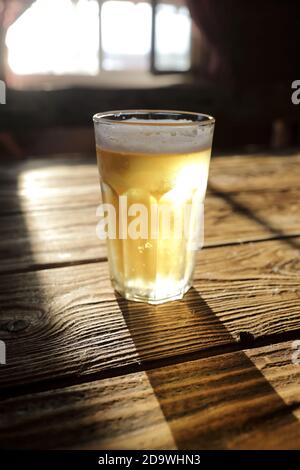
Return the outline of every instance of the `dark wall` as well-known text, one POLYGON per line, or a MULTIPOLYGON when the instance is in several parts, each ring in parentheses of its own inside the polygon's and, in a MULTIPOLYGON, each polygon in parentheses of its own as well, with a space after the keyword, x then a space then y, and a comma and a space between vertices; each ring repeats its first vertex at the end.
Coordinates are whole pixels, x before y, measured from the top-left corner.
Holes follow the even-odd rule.
MULTIPOLYGON (((300 43, 300 1, 282 0, 189 0, 192 13, 201 31, 206 50, 200 69, 194 72, 194 84, 150 89, 120 89, 72 88, 64 90, 27 92, 8 90, 6 106, 0 106, 0 155, 27 155, 53 152, 76 151, 93 151, 93 138, 92 115, 97 112, 117 109, 140 108, 161 108, 197 111, 212 114, 217 118, 215 137, 215 149, 222 150, 242 149, 250 145, 265 147, 272 145, 293 146, 300 144, 300 107, 291 103, 291 82, 300 78, 300 54, 298 50, 300 43)), ((204 52, 199 50, 199 56, 204 52)))
POLYGON ((196 23, 208 42, 211 48, 210 60, 206 63, 206 71, 212 80, 225 82, 237 88, 251 87, 264 87, 289 82, 299 76, 300 68, 299 42, 300 38, 300 1, 294 0, 187 0, 196 23))

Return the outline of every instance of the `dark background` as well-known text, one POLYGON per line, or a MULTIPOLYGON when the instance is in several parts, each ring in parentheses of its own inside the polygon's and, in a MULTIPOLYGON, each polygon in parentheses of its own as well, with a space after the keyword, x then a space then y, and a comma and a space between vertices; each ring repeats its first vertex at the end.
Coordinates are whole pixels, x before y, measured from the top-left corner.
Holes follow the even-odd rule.
POLYGON ((20 0, 16 2, 1 0, 0 5, 0 23, 1 27, 0 42, 0 73, 7 86, 6 105, 0 105, 0 158, 24 158, 29 156, 68 152, 82 152, 89 153, 94 151, 93 127, 91 118, 94 113, 109 110, 135 108, 154 108, 187 110, 212 114, 217 120, 214 144, 215 152, 250 151, 265 149, 282 149, 298 146, 300 141, 300 106, 293 105, 291 101, 292 90, 291 85, 293 81, 300 78, 299 28, 300 24, 300 2, 288 0, 187 0, 195 27, 201 32, 202 49, 193 53, 200 56, 196 66, 176 83, 160 85, 158 79, 156 86, 128 86, 128 83, 110 86, 73 84, 52 88, 39 86, 34 89, 16 89, 10 83, 5 42, 8 25, 33 2, 20 0), (10 8, 13 2, 16 10, 10 8))

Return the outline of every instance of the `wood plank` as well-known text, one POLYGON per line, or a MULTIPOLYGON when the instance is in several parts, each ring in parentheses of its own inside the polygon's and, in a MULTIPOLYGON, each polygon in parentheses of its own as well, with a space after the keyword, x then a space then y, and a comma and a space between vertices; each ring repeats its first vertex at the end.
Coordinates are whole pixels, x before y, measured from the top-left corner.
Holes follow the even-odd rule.
MULTIPOLYGON (((34 269, 43 265, 73 264, 107 257, 105 243, 96 238, 96 225, 99 220, 96 216, 96 200, 93 205, 87 200, 87 205, 75 207, 57 208, 41 210, 37 210, 1 217, 0 232, 0 255, 1 261, 0 272, 11 272, 34 269)), ((300 189, 283 192, 258 193, 254 192, 225 193, 209 194, 206 199, 205 218, 205 246, 212 246, 275 238, 279 238, 283 236, 300 235, 300 189)), ((85 196, 81 194, 79 199, 82 201, 85 196)))
MULTIPOLYGON (((105 244, 97 240, 95 233, 97 220, 95 211, 100 199, 99 184, 95 159, 85 159, 76 155, 73 159, 61 158, 32 160, 12 166, 2 166, 0 174, 0 203, 1 220, 0 229, 0 255, 1 259, 0 272, 35 269, 44 265, 72 264, 106 257, 105 244)), ((213 159, 208 195, 206 201, 205 246, 211 246, 256 240, 275 238, 300 234, 300 190, 296 183, 299 179, 300 155, 281 157, 222 157, 213 159), (269 181, 272 181, 272 191, 258 191, 266 188, 271 189, 269 181)))
POLYGON ((248 241, 265 240, 284 236, 299 235, 300 225, 300 190, 292 190, 267 192, 243 191, 232 194, 220 192, 211 193, 207 196, 205 214, 205 224, 206 246, 214 246, 218 244, 227 244, 237 242, 242 243, 248 241))
POLYGON ((195 289, 189 292, 182 301, 172 302, 157 307, 117 299, 110 286, 107 263, 87 264, 20 274, 1 276, 0 295, 0 336, 7 344, 7 366, 1 369, 0 384, 4 387, 57 380, 80 380, 116 369, 132 366, 137 370, 141 363, 151 363, 190 354, 209 355, 216 349, 242 347, 240 342, 257 340, 270 336, 299 335, 300 328, 299 307, 299 254, 300 238, 295 238, 226 247, 218 247, 200 252, 195 275, 195 289))
POLYGON ((225 192, 252 191, 283 191, 292 188, 296 189, 300 187, 300 153, 291 153, 283 155, 274 155, 270 154, 264 155, 247 155, 226 156, 217 158, 212 162, 210 170, 210 182, 213 188, 225 192))
POLYGON ((96 221, 96 205, 80 209, 52 211, 35 211, 22 215, 2 216, 0 228, 0 273, 15 272, 19 270, 32 270, 40 267, 63 264, 72 264, 107 257, 105 242, 98 239, 96 235, 96 221))
POLYGON ((0 440, 2 448, 21 448, 130 449, 300 449, 300 367, 291 361, 292 344, 287 342, 261 348, 236 352, 127 375, 5 400, 0 403, 0 440))
MULTIPOLYGON (((4 214, 25 211, 65 208, 69 205, 69 208, 97 204, 99 199, 99 184, 95 157, 75 156, 68 158, 62 156, 55 158, 34 159, 18 164, 0 166, 0 213, 4 214)), ((300 154, 279 156, 269 155, 227 156, 212 158, 209 181, 212 189, 223 192, 258 191, 277 191, 281 192, 292 189, 300 189, 300 154)))
POLYGON ((33 160, 22 165, 14 165, 1 167, 0 192, 0 215, 6 215, 31 211, 55 210, 74 209, 93 205, 95 206, 99 203, 100 193, 99 181, 96 163, 95 159, 86 159, 82 158, 68 159, 53 159, 33 160))

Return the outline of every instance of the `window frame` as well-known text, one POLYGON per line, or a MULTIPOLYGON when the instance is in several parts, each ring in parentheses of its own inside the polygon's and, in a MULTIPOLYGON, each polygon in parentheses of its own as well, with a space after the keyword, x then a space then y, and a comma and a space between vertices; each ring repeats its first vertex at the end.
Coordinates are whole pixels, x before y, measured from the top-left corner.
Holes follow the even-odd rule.
MULTIPOLYGON (((99 7, 99 60, 98 73, 94 75, 82 74, 64 74, 60 75, 52 74, 15 74, 6 63, 6 71, 7 81, 10 86, 21 89, 24 88, 30 88, 34 89, 42 85, 49 87, 65 86, 68 82, 73 86, 110 86, 115 87, 119 86, 122 76, 122 82, 123 86, 125 76, 125 87, 131 87, 130 81, 134 78, 132 86, 139 86, 137 83, 139 76, 141 79, 141 85, 154 86, 155 82, 160 83, 167 82, 170 75, 170 83, 179 82, 185 82, 195 69, 197 65, 194 60, 194 56, 193 52, 195 39, 192 31, 190 36, 191 46, 191 65, 189 69, 183 71, 170 69, 164 70, 157 69, 155 65, 155 22, 156 10, 159 3, 184 4, 179 0, 144 0, 151 5, 152 13, 151 40, 151 45, 149 59, 149 66, 148 70, 136 70, 132 69, 124 70, 114 70, 112 71, 103 69, 102 62, 103 57, 101 31, 101 9, 106 0, 97 0, 99 7), (165 75, 166 81, 162 80, 165 75), (115 80, 111 80, 113 76, 115 80)), ((138 3, 143 0, 130 0, 131 2, 138 3)))
POLYGON ((182 75, 191 74, 194 68, 193 65, 193 55, 192 51, 193 47, 193 35, 191 31, 190 38, 190 55, 191 53, 190 60, 190 67, 186 70, 179 70, 169 69, 161 70, 157 69, 155 65, 156 60, 156 15, 157 7, 159 3, 168 3, 174 5, 179 4, 177 5, 183 4, 175 0, 173 1, 155 0, 151 0, 152 10, 152 16, 151 39, 150 62, 150 70, 153 75, 159 75, 178 74, 182 75))

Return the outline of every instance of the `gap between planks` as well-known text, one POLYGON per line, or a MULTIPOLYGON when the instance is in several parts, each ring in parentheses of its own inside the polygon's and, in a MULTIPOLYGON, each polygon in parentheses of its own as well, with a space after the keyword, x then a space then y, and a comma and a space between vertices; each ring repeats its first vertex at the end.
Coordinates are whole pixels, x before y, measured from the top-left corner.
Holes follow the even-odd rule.
POLYGON ((115 298, 109 284, 106 266, 102 262, 99 267, 85 265, 72 269, 63 267, 60 272, 43 272, 39 280, 32 274, 4 279, 2 283, 1 306, 4 314, 2 323, 3 339, 7 338, 12 347, 8 349, 11 355, 11 365, 0 379, 7 390, 25 383, 32 385, 72 379, 79 380, 111 373, 111 369, 128 372, 131 363, 138 368, 146 362, 148 367, 178 360, 185 360, 197 355, 223 354, 226 348, 242 348, 289 339, 298 339, 300 330, 299 315, 299 299, 297 261, 294 256, 295 247, 276 242, 256 246, 241 246, 224 255, 222 248, 208 251, 202 262, 197 265, 195 284, 196 288, 186 295, 184 302, 152 309, 144 304, 127 303, 115 298), (266 266, 265 259, 273 261, 266 266), (249 277, 255 281, 249 283, 249 277), (241 264, 236 264, 238 258, 241 264))
MULTIPOLYGON (((107 257, 92 258, 79 260, 48 263, 35 263, 34 265, 22 268, 17 268, 9 270, 0 271, 0 277, 7 275, 27 273, 34 272, 51 269, 60 269, 60 268, 92 264, 95 264, 103 262, 107 262, 107 257)), ((276 240, 287 240, 300 237, 300 233, 296 234, 276 236, 271 236, 267 238, 253 239, 245 241, 230 242, 226 242, 207 245, 202 248, 201 251, 211 249, 234 246, 244 246, 250 244, 254 244, 264 242, 270 242, 276 240)))
POLYGON ((234 343, 230 342, 216 347, 210 347, 196 351, 176 355, 164 358, 143 361, 140 364, 134 363, 98 372, 87 376, 71 377, 58 377, 54 379, 49 379, 39 382, 0 388, 0 401, 10 398, 23 396, 28 394, 44 392, 65 388, 77 385, 82 385, 112 378, 123 377, 131 374, 159 369, 167 368, 173 365, 184 364, 195 361, 205 360, 233 353, 244 352, 245 349, 254 350, 264 347, 271 347, 288 341, 299 340, 300 336, 300 329, 296 329, 288 332, 267 335, 264 337, 255 339, 247 336, 241 337, 239 342, 234 343))
POLYGON ((98 381, 19 397, 12 397, 0 402, 0 410, 2 417, 0 428, 0 438, 5 447, 44 448, 118 449, 149 448, 176 449, 223 448, 240 449, 299 448, 300 440, 299 411, 299 367, 291 359, 292 343, 288 342, 280 345, 225 354, 220 358, 214 357, 128 375, 116 377, 111 380, 98 381))

